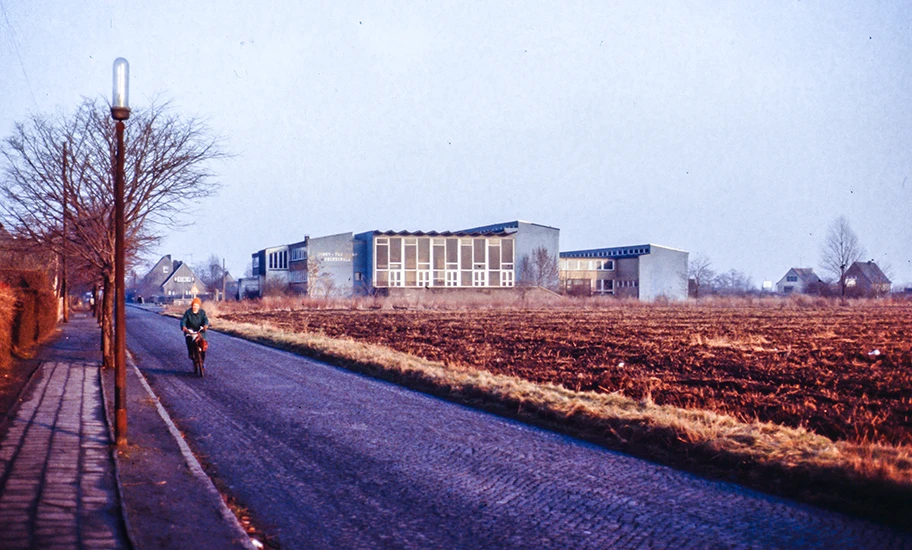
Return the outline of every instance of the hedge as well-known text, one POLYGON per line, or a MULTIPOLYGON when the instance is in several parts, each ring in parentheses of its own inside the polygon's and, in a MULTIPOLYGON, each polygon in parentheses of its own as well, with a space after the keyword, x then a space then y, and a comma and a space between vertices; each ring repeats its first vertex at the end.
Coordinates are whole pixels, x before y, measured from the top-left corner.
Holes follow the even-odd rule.
POLYGON ((15 292, 6 284, 0 282, 0 369, 7 369, 11 364, 13 343, 12 334, 12 327, 15 314, 15 307, 17 300, 15 292))
MULTIPOLYGON (((53 334, 56 328, 58 303, 47 277, 43 272, 35 270, 24 270, 2 269, 0 273, 0 282, 7 290, 6 294, 12 293, 14 300, 12 307, 8 304, 1 309, 12 318, 9 327, 9 344, 0 344, 0 355, 8 347, 10 353, 27 354, 35 344, 53 334)), ((0 333, 0 339, 4 335, 0 333)))

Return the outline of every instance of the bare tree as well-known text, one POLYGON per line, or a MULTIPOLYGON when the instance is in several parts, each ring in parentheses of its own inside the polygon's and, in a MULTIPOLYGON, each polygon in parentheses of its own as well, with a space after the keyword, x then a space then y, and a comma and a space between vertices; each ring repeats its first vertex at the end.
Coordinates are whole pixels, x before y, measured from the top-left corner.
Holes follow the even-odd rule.
POLYGON ((208 291, 215 294, 215 290, 221 292, 223 280, 226 273, 223 267, 223 261, 216 255, 212 253, 206 261, 193 267, 193 270, 208 291))
POLYGON ((556 291, 559 285, 559 266, 556 258, 548 249, 543 246, 539 246, 533 250, 531 256, 527 254, 522 256, 519 263, 518 283, 523 286, 537 286, 551 290, 556 291))
POLYGON ((309 296, 314 297, 318 296, 324 298, 328 298, 332 296, 336 288, 335 282, 331 274, 325 270, 325 263, 323 259, 311 256, 308 260, 308 281, 307 292, 309 296))
POLYGON ((694 281, 695 298, 699 298, 701 291, 707 291, 711 289, 712 283, 716 276, 710 260, 704 256, 697 255, 689 264, 688 271, 688 278, 694 281))
POLYGON ((859 243, 858 238, 845 216, 840 216, 830 224, 822 249, 822 261, 823 269, 838 278, 842 296, 846 295, 846 285, 845 274, 849 267, 864 255, 864 250, 859 243))
POLYGON ((725 296, 742 296, 754 292, 756 288, 751 278, 741 271, 735 269, 731 269, 716 276, 713 280, 712 286, 714 293, 725 296))
MULTIPOLYGON (((60 253, 65 244, 71 260, 96 273, 103 286, 103 344, 106 364, 112 364, 114 268, 113 163, 115 148, 114 126, 108 104, 87 98, 73 113, 31 117, 28 121, 16 125, 13 134, 1 143, 3 164, 0 185, 0 217, 17 237, 51 252, 60 253), (67 232, 61 230, 66 198, 67 232), (67 160, 64 164, 63 143, 67 143, 67 160)), ((218 138, 211 135, 205 123, 171 114, 167 104, 154 104, 147 108, 134 110, 125 131, 125 246, 128 265, 133 263, 141 252, 158 240, 161 230, 177 225, 186 205, 212 195, 216 190, 210 169, 211 161, 225 157, 218 138)))
POLYGON ((264 297, 274 297, 287 296, 292 294, 291 288, 287 280, 280 276, 272 275, 265 278, 260 294, 264 297))

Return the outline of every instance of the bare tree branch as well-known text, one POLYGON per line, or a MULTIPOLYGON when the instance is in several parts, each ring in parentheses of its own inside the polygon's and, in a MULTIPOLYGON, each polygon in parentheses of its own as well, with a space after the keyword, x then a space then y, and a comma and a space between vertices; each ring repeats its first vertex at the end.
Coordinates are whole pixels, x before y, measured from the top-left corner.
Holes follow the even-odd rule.
POLYGON ((838 278, 842 296, 846 294, 846 287, 845 274, 849 267, 864 255, 864 250, 859 243, 858 238, 845 216, 840 216, 830 224, 822 249, 822 265, 824 270, 838 278))

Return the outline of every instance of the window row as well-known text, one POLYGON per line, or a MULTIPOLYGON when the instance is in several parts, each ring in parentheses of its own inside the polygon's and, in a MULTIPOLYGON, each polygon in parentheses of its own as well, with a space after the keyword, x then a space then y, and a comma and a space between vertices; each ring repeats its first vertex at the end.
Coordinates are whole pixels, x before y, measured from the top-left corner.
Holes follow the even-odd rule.
POLYGON ((614 260, 602 259, 588 260, 566 259, 562 261, 564 270, 589 270, 612 271, 615 269, 615 265, 614 260))
POLYGON ((377 237, 374 244, 375 269, 380 270, 419 270, 428 271, 455 270, 512 271, 514 267, 514 244, 512 239, 478 237, 466 238, 398 237, 377 237))
POLYGON ((300 261, 307 259, 306 247, 298 247, 291 250, 291 261, 300 261))
POLYGON ((378 269, 375 273, 374 286, 379 287, 514 287, 514 275, 513 270, 383 270, 378 269))
POLYGON ((303 283, 307 282, 307 270, 295 270, 289 272, 289 279, 288 279, 290 283, 303 283))

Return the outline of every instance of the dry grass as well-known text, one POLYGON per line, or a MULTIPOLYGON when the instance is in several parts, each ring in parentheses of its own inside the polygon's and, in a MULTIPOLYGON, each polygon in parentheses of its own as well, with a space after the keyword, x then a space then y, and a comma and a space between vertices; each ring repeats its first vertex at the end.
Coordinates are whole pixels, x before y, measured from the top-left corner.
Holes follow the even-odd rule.
MULTIPOLYGON (((638 401, 616 393, 577 392, 551 384, 536 384, 517 378, 465 367, 448 366, 375 345, 316 334, 286 332, 274 327, 231 322, 221 319, 214 324, 221 331, 324 360, 451 399, 576 435, 603 445, 706 474, 737 480, 762 489, 799 498, 909 529, 912 516, 912 448, 907 446, 863 445, 834 441, 803 429, 762 422, 742 422, 730 416, 705 411, 655 405, 648 396, 638 401)), ((763 345, 758 341, 734 342, 718 340, 715 345, 763 345)))
POLYGON ((490 294, 421 293, 408 297, 391 297, 359 296, 348 298, 314 298, 303 296, 279 296, 250 300, 204 303, 203 308, 212 315, 282 310, 286 311, 339 309, 348 310, 435 310, 444 311, 573 308, 592 310, 608 308, 640 308, 667 307, 671 304, 681 307, 716 308, 725 309, 751 307, 794 310, 842 307, 859 309, 877 307, 882 307, 886 304, 908 304, 911 300, 900 297, 881 299, 846 299, 800 295, 781 296, 771 295, 740 297, 722 297, 714 296, 680 302, 671 302, 661 299, 651 302, 610 297, 571 297, 532 292, 524 293, 516 291, 490 294))

